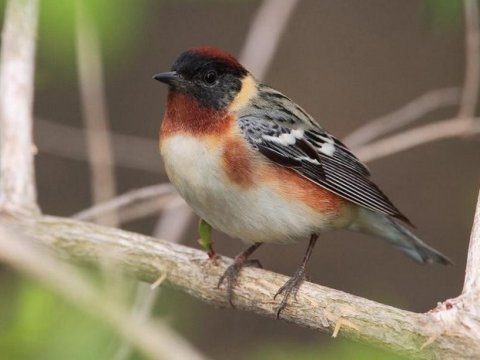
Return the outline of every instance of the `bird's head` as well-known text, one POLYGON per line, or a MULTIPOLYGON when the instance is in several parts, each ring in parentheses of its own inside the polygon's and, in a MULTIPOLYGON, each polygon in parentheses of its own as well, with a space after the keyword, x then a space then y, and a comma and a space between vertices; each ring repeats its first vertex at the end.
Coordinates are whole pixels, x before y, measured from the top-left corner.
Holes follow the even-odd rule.
POLYGON ((210 47, 196 47, 183 52, 176 60, 172 66, 171 71, 157 74, 153 78, 169 85, 171 91, 181 93, 194 98, 203 106, 217 110, 224 110, 232 105, 239 97, 241 92, 250 92, 255 81, 249 73, 233 56, 228 53, 218 49, 210 47))

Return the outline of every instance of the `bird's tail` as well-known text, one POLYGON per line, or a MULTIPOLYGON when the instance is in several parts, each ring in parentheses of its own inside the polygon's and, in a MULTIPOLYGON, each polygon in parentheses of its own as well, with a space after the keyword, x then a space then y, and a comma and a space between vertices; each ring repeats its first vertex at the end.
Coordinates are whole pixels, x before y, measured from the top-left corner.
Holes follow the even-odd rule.
POLYGON ((444 255, 426 244, 404 226, 396 222, 389 216, 361 208, 359 211, 359 215, 356 221, 349 226, 350 230, 364 233, 383 238, 395 247, 405 253, 417 262, 422 264, 427 263, 438 263, 446 265, 453 263, 444 255))

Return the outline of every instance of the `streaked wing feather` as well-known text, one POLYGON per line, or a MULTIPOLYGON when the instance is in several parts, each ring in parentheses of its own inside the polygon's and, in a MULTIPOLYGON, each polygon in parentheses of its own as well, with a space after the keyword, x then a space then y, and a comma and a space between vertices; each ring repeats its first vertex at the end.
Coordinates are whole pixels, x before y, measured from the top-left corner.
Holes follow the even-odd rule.
POLYGON ((283 166, 294 168, 298 168, 302 166, 302 161, 298 160, 293 156, 289 156, 289 155, 282 151, 277 150, 266 144, 259 143, 257 146, 259 151, 265 156, 271 160, 283 166))
POLYGON ((369 209, 389 215, 410 223, 408 219, 397 209, 383 192, 369 179, 370 173, 368 169, 345 145, 318 126, 306 112, 282 94, 273 90, 269 93, 269 87, 262 85, 262 96, 244 113, 239 114, 238 123, 244 135, 250 144, 270 160, 283 166, 290 167, 300 175, 352 202, 369 209))
POLYGON ((321 186, 357 204, 376 211, 408 221, 375 184, 367 178, 348 168, 343 167, 337 163, 327 159, 323 159, 322 165, 323 171, 326 175, 324 180, 317 177, 317 171, 316 167, 309 163, 302 163, 302 167, 295 169, 295 171, 321 186))
POLYGON ((325 138, 331 140, 335 149, 331 158, 331 160, 337 162, 342 165, 350 168, 355 171, 356 171, 365 176, 370 176, 370 173, 367 167, 344 145, 337 139, 328 134, 325 133, 324 130, 311 130, 305 133, 305 137, 315 146, 320 147, 326 142, 325 138))

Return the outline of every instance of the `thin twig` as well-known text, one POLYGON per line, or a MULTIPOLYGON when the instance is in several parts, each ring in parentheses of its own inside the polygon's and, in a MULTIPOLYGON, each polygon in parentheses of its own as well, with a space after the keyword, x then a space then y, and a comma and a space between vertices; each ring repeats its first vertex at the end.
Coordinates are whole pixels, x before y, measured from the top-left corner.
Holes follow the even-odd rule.
MULTIPOLYGON (((35 120, 36 125, 35 132, 36 140, 40 153, 45 153, 68 159, 83 161, 88 161, 89 158, 85 144, 86 132, 82 129, 55 122, 37 118, 35 120), (55 141, 52 141, 52 134, 55 134, 55 141)), ((151 139, 136 136, 113 133, 110 133, 114 151, 115 165, 137 170, 146 171, 153 173, 163 173, 163 166, 161 166, 160 157, 158 153, 158 141, 151 139), (152 166, 152 164, 158 164, 158 166, 152 166)), ((96 158, 97 164, 103 164, 104 158, 96 158)))
POLYGON ((2 35, 2 44, 0 60, 0 210, 26 214, 38 211, 36 196, 33 161, 35 152, 32 140, 34 73, 36 41, 36 34, 38 15, 38 5, 37 0, 9 0, 6 7, 4 27, 2 35))
POLYGON ((478 8, 478 0, 464 0, 465 28, 465 74, 462 95, 458 117, 463 118, 471 118, 475 116, 479 93, 480 81, 480 30, 478 8))
POLYGON ((264 78, 275 53, 282 35, 291 16, 299 0, 264 0, 257 11, 254 19, 249 29, 249 31, 239 58, 241 63, 243 64, 260 80, 264 78))
POLYGON ((392 131, 407 125, 419 119, 428 113, 443 107, 453 106, 458 104, 460 99, 460 89, 456 87, 432 90, 427 92, 398 109, 390 113, 367 122, 366 124, 358 128, 342 140, 346 145, 352 148, 352 150, 392 131))
POLYGON ((168 205, 172 206, 172 198, 179 198, 172 185, 168 183, 163 183, 129 191, 110 200, 93 206, 75 214, 72 217, 79 220, 92 221, 97 217, 114 212, 118 213, 121 223, 145 216, 145 211, 141 211, 145 208, 145 203, 154 205, 148 208, 148 215, 155 212, 159 213, 164 206, 168 205), (139 211, 138 205, 142 205, 139 211))
MULTIPOLYGON (((110 137, 106 105, 100 47, 97 34, 82 0, 76 0, 76 33, 77 59, 79 74, 79 82, 81 97, 84 113, 84 121, 86 129, 93 198, 93 203, 96 204, 115 197, 116 190, 114 168, 114 162, 110 137)), ((115 226, 117 222, 116 213, 111 213, 95 219, 97 222, 107 225, 115 226)))
POLYGON ((402 132, 366 145, 355 150, 356 156, 364 162, 368 162, 382 158, 417 146, 444 139, 459 137, 480 133, 480 129, 476 129, 472 127, 471 118, 465 119, 454 118, 437 122, 402 132))
POLYGON ((70 265, 61 262, 45 251, 28 243, 26 239, 7 231, 0 227, 0 261, 5 262, 23 273, 27 274, 49 287, 74 305, 102 320, 127 341, 152 359, 205 359, 195 349, 176 334, 167 326, 160 322, 153 323, 146 321, 140 323, 130 316, 127 311, 92 285, 89 281, 70 265))

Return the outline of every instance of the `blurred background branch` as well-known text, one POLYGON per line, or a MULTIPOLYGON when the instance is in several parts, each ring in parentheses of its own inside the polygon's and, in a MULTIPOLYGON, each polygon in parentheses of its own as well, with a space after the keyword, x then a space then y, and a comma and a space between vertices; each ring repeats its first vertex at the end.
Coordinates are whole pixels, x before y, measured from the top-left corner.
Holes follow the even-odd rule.
POLYGON ((410 123, 424 114, 440 106, 450 105, 457 101, 455 89, 438 90, 424 95, 418 99, 398 110, 388 115, 372 121, 363 126, 345 138, 346 145, 350 145, 360 159, 364 161, 370 161, 402 151, 413 147, 442 139, 471 136, 480 134, 479 120, 475 117, 479 94, 480 78, 480 31, 478 0, 464 0, 465 34, 465 74, 457 118, 440 121, 431 124, 417 127, 379 140, 375 142, 369 142, 379 136, 410 123))
POLYGON ((116 197, 110 200, 93 206, 87 209, 83 210, 72 216, 73 218, 84 221, 92 221, 97 217, 114 212, 118 212, 119 221, 121 224, 159 213, 166 208, 186 207, 184 200, 180 198, 171 184, 165 183, 132 190, 116 197))
POLYGON ((428 91, 417 98, 398 109, 378 118, 368 121, 365 125, 361 126, 345 137, 343 141, 346 145, 354 149, 358 148, 370 142, 376 138, 383 136, 390 132, 410 124, 422 118, 423 116, 440 108, 453 106, 459 104, 460 96, 460 88, 454 87, 453 88, 439 89, 428 91))
MULTIPOLYGON (((82 161, 88 161, 88 152, 85 144, 86 132, 84 129, 71 126, 39 118, 35 118, 36 130, 36 141, 41 152, 63 158, 68 159, 82 161), (51 141, 51 134, 57 134, 55 141, 51 141)), ((163 173, 163 168, 160 166, 153 166, 151 165, 159 162, 158 147, 158 141, 137 136, 111 133, 112 146, 114 150, 115 165, 132 169, 155 173, 163 173)), ((103 165, 102 158, 98 158, 97 162, 103 165)))
MULTIPOLYGON (((76 45, 79 80, 79 88, 81 96, 89 163, 91 175, 92 198, 94 204, 108 200, 114 197, 116 193, 114 166, 114 158, 112 150, 106 104, 100 46, 96 30, 85 7, 83 0, 76 0, 76 45)), ((118 220, 115 212, 110 212, 97 217, 96 222, 106 225, 117 226, 118 220)))
POLYGON ((420 126, 414 128, 379 140, 359 147, 354 148, 355 153, 363 162, 368 162, 392 155, 397 153, 417 146, 426 144, 430 142, 451 138, 459 138, 480 133, 480 129, 473 127, 472 118, 454 118, 435 122, 431 124, 420 126))
POLYGON ((480 31, 478 1, 476 0, 464 0, 465 41, 465 69, 464 82, 461 101, 458 116, 460 118, 472 118, 472 122, 474 121, 473 116, 475 115, 478 101, 480 81, 480 31))
POLYGON ((239 57, 240 62, 247 68, 260 80, 264 79, 267 72, 273 59, 282 36, 287 26, 289 20, 300 0, 263 0, 257 11, 248 31, 246 39, 239 57))
POLYGON ((6 5, 6 13, 2 36, 0 63, 0 204, 0 211, 28 214, 32 212, 37 212, 36 193, 33 162, 36 151, 32 141, 33 92, 38 6, 37 0, 9 0, 6 5))

